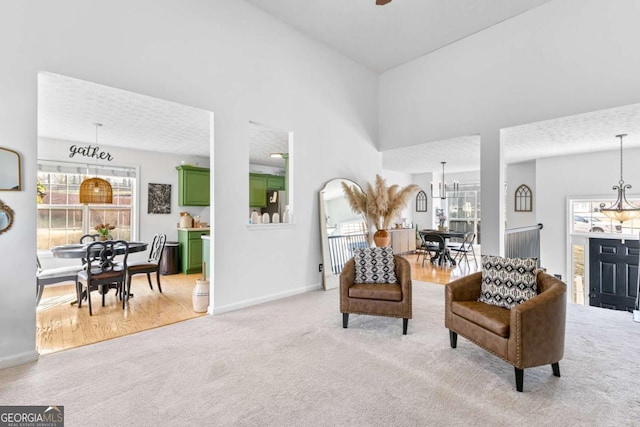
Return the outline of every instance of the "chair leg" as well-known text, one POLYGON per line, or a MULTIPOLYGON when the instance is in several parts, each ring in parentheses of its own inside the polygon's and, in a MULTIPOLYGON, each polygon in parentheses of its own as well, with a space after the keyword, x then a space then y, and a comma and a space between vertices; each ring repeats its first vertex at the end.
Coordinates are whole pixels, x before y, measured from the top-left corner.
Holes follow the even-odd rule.
POLYGON ((43 294, 44 286, 44 285, 37 284, 37 289, 36 302, 36 306, 38 305, 40 301, 43 294))
POLYGON ((450 344, 451 348, 456 348, 457 346, 457 333, 456 333, 451 330, 449 330, 450 340, 450 344))
POLYGON ((403 318, 403 335, 405 335, 407 334, 408 322, 409 319, 407 318, 403 318))
POLYGON ((343 313, 343 328, 347 329, 346 328, 348 327, 349 313, 343 313))
POLYGON ((127 278, 126 283, 123 283, 123 310, 125 307, 125 299, 128 303, 128 301, 131 295, 131 288, 132 276, 128 274, 127 278))
POLYGON ((553 374, 554 376, 558 377, 562 376, 560 374, 559 362, 557 362, 550 365, 552 366, 553 374))
POLYGON ((159 269, 157 270, 156 271, 156 280, 158 288, 160 293, 162 293, 161 285, 160 280, 160 273, 159 269))
POLYGON ((523 377, 524 371, 525 370, 514 367, 515 371, 516 384, 516 388, 518 392, 523 392, 523 377))
POLYGON ((77 292, 78 308, 81 308, 82 306, 83 294, 83 287, 80 282, 77 285, 77 292))
POLYGON ((91 295, 89 286, 87 286, 87 297, 89 310, 90 316, 92 316, 92 312, 91 295))
POLYGON ((471 246, 471 250, 474 260, 474 262, 477 269, 478 267, 478 265, 475 253, 473 246, 472 244, 471 246))
POLYGON ((148 272, 146 273, 149 285, 151 290, 153 290, 152 281, 151 283, 150 273, 148 272))

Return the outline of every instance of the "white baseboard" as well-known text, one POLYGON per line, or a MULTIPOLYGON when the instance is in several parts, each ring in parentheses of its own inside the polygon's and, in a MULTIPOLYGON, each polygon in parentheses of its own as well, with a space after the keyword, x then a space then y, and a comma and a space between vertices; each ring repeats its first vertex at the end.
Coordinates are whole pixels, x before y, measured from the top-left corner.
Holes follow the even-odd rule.
POLYGON ((245 308, 259 304, 280 299, 299 294, 312 291, 319 290, 321 289, 321 284, 316 284, 290 290, 257 298, 246 300, 235 303, 213 308, 213 312, 209 306, 209 314, 220 314, 245 308))
POLYGON ((37 361, 40 355, 35 351, 30 351, 28 352, 20 353, 0 358, 0 369, 2 369, 20 365, 32 362, 37 361))

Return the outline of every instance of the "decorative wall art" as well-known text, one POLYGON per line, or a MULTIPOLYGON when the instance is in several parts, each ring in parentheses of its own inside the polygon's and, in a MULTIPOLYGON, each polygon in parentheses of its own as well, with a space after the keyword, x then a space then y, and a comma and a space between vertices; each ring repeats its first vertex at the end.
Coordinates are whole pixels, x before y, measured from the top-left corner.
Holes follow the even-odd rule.
POLYGON ((526 185, 522 183, 517 189, 515 193, 515 212, 532 212, 532 192, 530 188, 526 185))
POLYGON ((171 214, 171 184, 160 184, 148 183, 148 214, 171 214))
POLYGON ((427 196, 425 192, 421 190, 417 193, 416 198, 416 212, 427 212, 427 196))

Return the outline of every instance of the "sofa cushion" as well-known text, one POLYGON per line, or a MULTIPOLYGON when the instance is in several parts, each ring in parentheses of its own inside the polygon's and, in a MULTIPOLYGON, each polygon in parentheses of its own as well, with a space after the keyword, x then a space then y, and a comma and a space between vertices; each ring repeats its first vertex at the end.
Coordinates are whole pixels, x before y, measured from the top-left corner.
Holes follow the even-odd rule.
POLYGON ((355 269, 355 278, 354 283, 397 283, 395 272, 395 264, 392 249, 391 247, 372 247, 370 248, 362 248, 354 250, 355 269))
POLYGON ((537 284, 536 280, 537 258, 507 258, 496 256, 482 255, 482 277, 481 292, 479 300, 484 303, 506 308, 511 308, 528 300, 537 294, 537 284))
POLYGON ((492 305, 477 301, 453 301, 451 305, 451 312, 469 321, 474 323, 487 330, 505 338, 509 338, 510 326, 510 310, 508 309, 492 305))
POLYGON ((385 284, 364 283, 360 284, 355 284, 349 287, 348 293, 350 298, 355 298, 379 300, 394 301, 402 301, 402 292, 399 284, 393 284, 389 283, 385 284))

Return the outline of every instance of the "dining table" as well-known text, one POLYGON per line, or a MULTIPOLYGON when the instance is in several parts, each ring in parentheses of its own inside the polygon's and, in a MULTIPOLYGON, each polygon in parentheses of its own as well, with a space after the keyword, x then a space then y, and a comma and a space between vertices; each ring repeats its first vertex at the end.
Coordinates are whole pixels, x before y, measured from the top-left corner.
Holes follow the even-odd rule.
MULTIPOLYGON (((51 250, 53 256, 59 258, 76 258, 81 259, 86 257, 88 245, 94 242, 87 242, 89 243, 75 244, 70 244, 53 247, 51 250)), ((148 247, 148 242, 132 241, 128 243, 128 252, 131 253, 145 251, 148 247)), ((114 246, 117 256, 125 253, 125 245, 118 244, 114 246)))
POLYGON ((444 249, 438 254, 438 258, 437 260, 439 265, 445 262, 449 262, 452 266, 456 266, 456 261, 451 256, 450 251, 448 247, 449 239, 454 238, 464 238, 466 233, 461 231, 450 230, 428 229, 419 230, 425 233, 439 235, 444 239, 444 249))
MULTIPOLYGON (((88 243, 71 244, 56 246, 51 249, 52 255, 53 257, 62 258, 71 258, 84 259, 87 255, 87 248, 92 242, 86 242, 88 243)), ((128 252, 132 253, 145 251, 148 247, 148 243, 139 241, 127 242, 128 246, 128 252)), ((113 246, 117 256, 125 253, 125 245, 121 244, 117 244, 113 246)), ((102 292, 107 293, 109 288, 104 288, 102 292)), ((77 304, 77 299, 70 304, 77 304)), ((133 297, 133 294, 129 294, 129 297, 133 297)))

